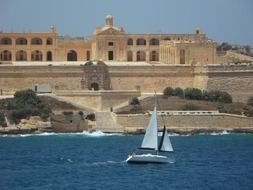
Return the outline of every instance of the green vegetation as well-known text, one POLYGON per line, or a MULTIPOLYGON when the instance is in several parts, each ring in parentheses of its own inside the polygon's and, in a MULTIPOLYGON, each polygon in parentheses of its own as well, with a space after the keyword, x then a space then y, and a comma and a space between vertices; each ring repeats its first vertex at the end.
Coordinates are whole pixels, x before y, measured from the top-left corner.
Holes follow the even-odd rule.
POLYGON ((137 97, 133 97, 129 102, 129 105, 131 105, 131 111, 136 112, 142 110, 139 99, 137 97))
POLYGON ((85 119, 92 121, 95 121, 96 120, 95 115, 94 113, 91 113, 87 115, 85 119))
POLYGON ((175 87, 174 94, 174 95, 180 97, 180 98, 184 98, 184 92, 182 88, 178 87, 176 89, 175 87))
POLYGON ((129 104, 132 105, 139 105, 140 103, 139 99, 137 97, 133 97, 130 101, 129 104))
POLYGON ((194 88, 186 88, 184 91, 184 95, 186 99, 199 100, 203 99, 202 98, 202 91, 200 89, 194 88))
POLYGON ((7 107, 10 119, 15 123, 17 124, 19 123, 21 119, 29 119, 30 116, 39 116, 43 119, 48 119, 50 112, 51 114, 51 110, 47 103, 41 100, 36 94, 36 93, 29 89, 27 90, 18 91, 14 94, 14 98, 8 102, 8 106, 7 107))
POLYGON ((5 122, 5 117, 4 113, 0 112, 0 126, 3 127, 7 127, 6 120, 5 122))
POLYGON ((200 89, 194 88, 187 88, 183 90, 184 89, 178 88, 174 89, 170 87, 168 87, 164 89, 163 93, 165 97, 174 96, 178 96, 178 97, 187 99, 192 100, 202 100, 214 102, 232 103, 232 96, 226 92, 222 91, 215 90, 207 91, 203 91, 203 93, 200 89))
POLYGON ((166 97, 170 96, 174 96, 174 89, 172 87, 169 87, 165 88, 163 92, 164 96, 168 96, 166 97))

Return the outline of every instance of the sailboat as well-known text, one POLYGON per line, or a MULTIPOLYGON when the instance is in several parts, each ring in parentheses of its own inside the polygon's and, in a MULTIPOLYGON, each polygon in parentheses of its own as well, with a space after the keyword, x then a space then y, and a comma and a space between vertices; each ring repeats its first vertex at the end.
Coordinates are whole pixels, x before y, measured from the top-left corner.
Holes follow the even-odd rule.
POLYGON ((167 132, 165 125, 164 125, 162 134, 159 144, 158 142, 159 138, 158 137, 158 128, 157 115, 157 111, 156 106, 155 106, 147 128, 140 148, 138 149, 142 150, 138 153, 133 153, 127 158, 126 162, 129 163, 169 163, 173 160, 167 156, 160 153, 162 152, 173 152, 173 148, 169 138, 167 132))

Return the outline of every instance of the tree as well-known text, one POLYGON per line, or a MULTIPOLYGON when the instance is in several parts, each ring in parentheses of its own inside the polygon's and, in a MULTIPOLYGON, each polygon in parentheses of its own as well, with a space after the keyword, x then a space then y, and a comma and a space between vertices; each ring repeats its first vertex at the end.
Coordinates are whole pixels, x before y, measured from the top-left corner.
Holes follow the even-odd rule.
POLYGON ((253 106, 253 96, 252 96, 248 98, 247 105, 253 106))
POLYGON ((179 97, 182 98, 184 97, 184 92, 182 88, 177 87, 176 89, 175 87, 174 94, 174 95, 179 97))
POLYGON ((138 98, 137 97, 133 97, 130 101, 129 104, 132 105, 140 105, 140 102, 138 98))
POLYGON ((48 118, 50 113, 52 112, 51 109, 48 104, 40 99, 36 94, 36 93, 29 89, 28 90, 24 90, 18 91, 14 94, 14 98, 10 101, 9 102, 7 107, 9 111, 9 116, 10 114, 11 118, 16 124, 20 122, 21 119, 27 119, 31 116, 39 116, 43 119, 44 119, 48 118))
POLYGON ((173 96, 174 94, 174 89, 172 87, 168 87, 164 89, 163 94, 165 96, 173 96))
POLYGON ((184 90, 185 98, 188 99, 201 100, 202 98, 202 91, 200 89, 194 88, 187 88, 184 90))

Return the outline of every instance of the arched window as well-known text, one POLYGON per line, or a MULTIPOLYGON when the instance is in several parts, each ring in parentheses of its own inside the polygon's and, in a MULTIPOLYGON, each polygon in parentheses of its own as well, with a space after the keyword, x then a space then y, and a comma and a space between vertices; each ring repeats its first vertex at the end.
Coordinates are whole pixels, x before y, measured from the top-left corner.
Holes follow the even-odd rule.
POLYGON ((185 50, 184 49, 180 49, 180 64, 185 64, 185 50))
POLYGON ((49 51, 47 53, 47 61, 52 61, 52 53, 53 52, 49 51))
POLYGON ((2 38, 1 40, 1 44, 4 45, 11 45, 12 44, 12 40, 9 38, 2 38))
POLYGON ((12 55, 10 51, 6 50, 4 50, 3 52, 2 50, 0 57, 2 61, 11 61, 12 57, 12 55))
POLYGON ((127 44, 128 45, 133 45, 133 39, 128 39, 127 44))
POLYGON ((138 39, 137 40, 136 45, 146 45, 146 40, 142 38, 138 39))
POLYGON ((34 38, 31 40, 31 44, 34 45, 42 45, 42 39, 38 38, 34 38))
POLYGON ((159 53, 156 51, 152 51, 150 55, 150 61, 159 61, 159 53))
POLYGON ((146 61, 146 53, 143 51, 137 51, 136 58, 137 61, 146 61))
POLYGON ((16 54, 16 61, 27 61, 27 53, 25 51, 21 50, 19 51, 17 51, 16 54))
POLYGON ((151 39, 150 41, 150 45, 159 45, 159 40, 157 39, 151 39))
POLYGON ((76 51, 72 50, 70 50, 67 55, 67 61, 77 61, 77 55, 76 51))
POLYGON ((33 51, 31 55, 31 61, 42 61, 43 55, 41 54, 43 53, 37 50, 35 51, 33 51))
POLYGON ((27 45, 27 40, 24 38, 20 38, 16 39, 16 45, 27 45))
POLYGON ((128 51, 127 54, 127 61, 133 61, 133 55, 132 51, 128 51))
POLYGON ((46 44, 48 45, 52 45, 53 43, 53 42, 52 38, 47 38, 46 44))

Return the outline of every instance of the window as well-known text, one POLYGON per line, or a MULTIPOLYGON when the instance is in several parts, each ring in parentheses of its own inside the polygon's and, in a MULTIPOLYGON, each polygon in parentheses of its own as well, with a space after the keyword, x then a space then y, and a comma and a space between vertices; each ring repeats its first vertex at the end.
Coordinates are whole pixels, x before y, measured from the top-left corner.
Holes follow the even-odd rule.
POLYGON ((150 41, 150 45, 159 45, 159 40, 157 39, 151 39, 150 41))
POLYGON ((5 38, 1 39, 1 44, 4 45, 11 45, 12 44, 12 40, 9 38, 5 38))
POLYGON ((1 53, 0 57, 2 61, 11 61, 12 57, 12 55, 10 51, 6 50, 5 50, 1 53))
POLYGON ((159 61, 159 53, 156 51, 152 51, 150 55, 150 61, 159 61))
POLYGON ((138 51, 136 55, 137 56, 136 59, 138 61, 146 61, 146 55, 144 51, 138 51))
POLYGON ((48 45, 52 45, 53 43, 52 38, 47 38, 46 44, 48 45))
POLYGON ((133 45, 133 40, 132 39, 128 39, 127 44, 128 45, 133 45))
POLYGON ((77 55, 76 51, 72 50, 70 50, 67 55, 67 61, 77 61, 77 55))
POLYGON ((89 61, 90 59, 90 51, 86 51, 86 60, 89 61))
POLYGON ((138 38, 136 44, 139 45, 146 45, 146 40, 141 38, 139 40, 138 38))
POLYGON ((16 40, 16 44, 19 45, 27 45, 27 40, 24 38, 19 38, 17 39, 16 40))
POLYGON ((108 51, 108 60, 113 60, 114 59, 113 52, 114 51, 108 51))
POLYGON ((32 45, 42 45, 42 40, 39 38, 33 38, 31 42, 32 45))
POLYGON ((47 53, 47 61, 52 61, 52 53, 53 52, 49 51, 47 53))
POLYGON ((115 44, 112 42, 108 42, 108 46, 113 46, 115 44))
POLYGON ((41 52, 37 50, 35 51, 33 51, 31 55, 31 60, 34 61, 42 61, 42 56, 43 58, 42 52, 41 52))
POLYGON ((27 53, 25 51, 21 50, 19 51, 17 51, 16 54, 16 61, 27 61, 27 53))
POLYGON ((180 64, 185 64, 185 50, 184 49, 180 49, 180 64))

